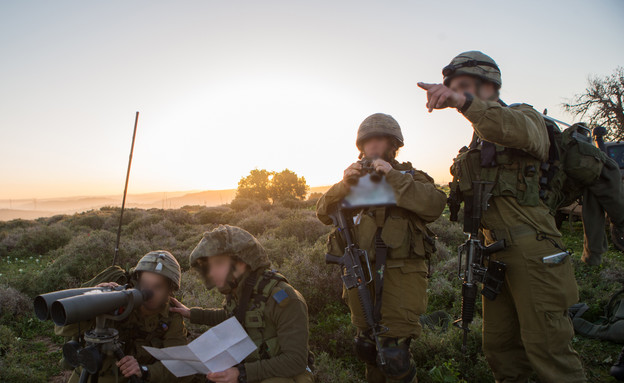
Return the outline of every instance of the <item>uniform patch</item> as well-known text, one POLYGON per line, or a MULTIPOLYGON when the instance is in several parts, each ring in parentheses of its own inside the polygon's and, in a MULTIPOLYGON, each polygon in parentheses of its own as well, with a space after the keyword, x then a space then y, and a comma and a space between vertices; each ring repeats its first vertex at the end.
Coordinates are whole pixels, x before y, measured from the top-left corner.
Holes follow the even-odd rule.
POLYGON ((279 304, 287 298, 288 298, 288 294, 285 290, 281 290, 273 294, 273 299, 279 304))

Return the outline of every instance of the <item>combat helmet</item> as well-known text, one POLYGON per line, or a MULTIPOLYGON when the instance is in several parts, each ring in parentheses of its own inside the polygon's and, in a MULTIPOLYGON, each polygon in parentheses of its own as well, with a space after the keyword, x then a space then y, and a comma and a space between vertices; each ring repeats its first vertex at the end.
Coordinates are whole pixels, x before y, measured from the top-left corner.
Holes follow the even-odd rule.
POLYGON ((138 280, 138 273, 145 271, 162 275, 172 281, 176 291, 180 288, 181 274, 181 269, 179 263, 170 252, 162 250, 158 250, 156 251, 152 251, 143 256, 139 261, 131 273, 134 280, 138 280))
MULTIPOLYGON (((190 255, 190 265, 201 273, 209 289, 214 288, 214 283, 207 278, 207 269, 202 269, 201 260, 220 255, 226 255, 237 258, 248 265, 252 271, 269 268, 270 262, 265 250, 256 238, 244 229, 235 226, 225 225, 221 225, 210 232, 205 232, 202 238, 190 255)), ((235 285, 238 281, 232 281, 235 285)))
POLYGON ((443 82, 445 86, 449 86, 451 80, 455 77, 462 75, 474 76, 495 84, 496 89, 500 89, 502 82, 500 69, 494 60, 490 57, 479 51, 467 51, 460 54, 453 58, 450 64, 443 68, 442 73, 444 77, 443 82))
POLYGON ((362 145, 364 141, 372 137, 383 136, 387 136, 394 137, 398 142, 400 148, 404 145, 404 141, 400 126, 396 120, 391 115, 380 113, 375 113, 375 114, 368 116, 360 125, 357 132, 356 145, 359 150, 362 151, 362 145))

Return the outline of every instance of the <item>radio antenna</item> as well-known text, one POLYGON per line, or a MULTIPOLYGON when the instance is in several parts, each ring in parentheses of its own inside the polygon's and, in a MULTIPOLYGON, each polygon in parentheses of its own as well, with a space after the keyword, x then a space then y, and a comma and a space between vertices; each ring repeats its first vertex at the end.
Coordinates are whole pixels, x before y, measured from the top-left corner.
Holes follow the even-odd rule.
POLYGON ((115 266, 119 250, 120 240, 122 225, 123 215, 125 207, 128 185, 129 178, 132 160, 137 128, 139 115, 138 110, 136 113, 131 147, 128 164, 123 196, 122 203, 118 228, 114 256, 113 261, 113 266, 115 266))

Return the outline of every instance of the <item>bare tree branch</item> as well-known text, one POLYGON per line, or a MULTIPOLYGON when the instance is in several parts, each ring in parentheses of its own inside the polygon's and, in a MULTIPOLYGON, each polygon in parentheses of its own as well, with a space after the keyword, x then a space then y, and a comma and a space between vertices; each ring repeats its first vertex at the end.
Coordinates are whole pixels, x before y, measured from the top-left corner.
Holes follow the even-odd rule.
POLYGON ((624 140, 624 67, 617 67, 612 75, 603 77, 592 77, 588 78, 588 85, 584 93, 575 95, 571 102, 562 104, 563 109, 582 119, 587 118, 590 125, 607 127, 608 133, 607 138, 611 140, 624 140))

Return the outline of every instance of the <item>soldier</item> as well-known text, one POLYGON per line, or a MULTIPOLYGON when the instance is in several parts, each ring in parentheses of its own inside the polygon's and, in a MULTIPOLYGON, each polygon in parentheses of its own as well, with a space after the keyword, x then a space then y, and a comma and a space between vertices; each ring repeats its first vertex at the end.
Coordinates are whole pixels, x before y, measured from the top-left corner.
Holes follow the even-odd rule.
POLYGON ((308 346, 308 319, 307 306, 302 295, 290 285, 282 275, 274 271, 269 270, 270 262, 263 247, 254 236, 240 228, 227 225, 223 225, 205 234, 190 256, 190 263, 203 277, 208 289, 215 287, 226 296, 225 308, 188 308, 173 298, 171 311, 182 314, 194 323, 214 326, 233 316, 237 318, 258 348, 240 364, 224 371, 208 374, 206 378, 217 383, 257 382, 268 383, 308 383, 313 381, 312 373, 308 366, 310 357, 308 346))
MULTIPOLYGON (((368 382, 417 382, 416 367, 409 350, 410 342, 419 336, 422 330, 418 317, 426 311, 427 299, 427 259, 435 251, 433 233, 424 225, 437 219, 444 209, 446 197, 443 191, 437 189, 432 178, 422 171, 415 170, 409 162, 399 163, 395 158, 400 147, 404 145, 400 126, 394 118, 385 114, 377 113, 366 118, 358 129, 356 143, 361 158, 373 160, 372 165, 377 172, 383 174, 394 193, 396 205, 389 207, 371 207, 354 211, 356 225, 353 230, 353 240, 358 247, 366 251, 371 261, 375 261, 375 274, 382 274, 370 286, 371 294, 374 298, 375 314, 383 328, 389 329, 379 338, 386 364, 378 366, 376 344, 370 336, 356 289, 343 290, 343 297, 350 308, 352 323, 357 327, 357 335, 354 340, 354 352, 366 365, 366 377, 368 382)), ((362 164, 356 161, 345 170, 343 179, 328 190, 317 203, 317 216, 324 224, 332 224, 331 213, 351 190, 352 178, 360 175, 362 164)), ((346 244, 335 228, 329 237, 328 254, 342 257, 346 244)))
POLYGON ((543 117, 529 105, 523 104, 508 106, 500 100, 501 74, 497 64, 488 56, 475 50, 457 55, 443 70, 443 84, 418 83, 419 87, 427 91, 427 107, 430 113, 433 109, 456 108, 472 125, 474 135, 469 150, 463 149, 454 161, 452 172, 454 176, 451 192, 461 191, 465 198, 472 193, 471 186, 474 180, 491 182, 489 205, 482 214, 481 227, 487 244, 504 239, 507 248, 493 255, 492 259, 503 262, 508 266, 501 294, 493 301, 483 299, 483 350, 497 382, 527 382, 534 371, 541 382, 586 382, 579 355, 573 350, 571 343, 574 334, 567 308, 579 299, 570 256, 557 264, 545 264, 542 258, 563 251, 564 247, 553 217, 539 195, 539 165, 548 159, 549 140, 543 117), (471 155, 475 150, 479 151, 477 156, 471 155))
MULTIPOLYGON (((182 316, 169 310, 169 300, 180 287, 181 271, 178 262, 169 252, 160 250, 150 252, 142 257, 130 275, 131 283, 144 290, 152 290, 153 296, 141 306, 133 311, 128 318, 120 322, 112 322, 113 327, 119 331, 119 339, 122 344, 125 357, 118 361, 110 357, 104 359, 98 378, 98 382, 127 382, 129 377, 134 375, 146 382, 189 382, 192 377, 178 379, 165 368, 162 363, 154 359, 142 346, 162 348, 187 344, 187 333, 182 316)), ((88 323, 74 324, 56 328, 54 332, 58 335, 73 337, 77 336, 79 329, 83 331, 93 327, 95 320, 88 323)), ((127 278, 119 267, 107 269, 94 279, 109 276, 105 280, 116 280, 120 282, 127 278)), ((70 383, 78 382, 82 371, 80 367, 74 370, 69 380, 70 383)), ((103 282, 96 287, 118 287, 118 282, 103 282)))

